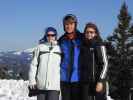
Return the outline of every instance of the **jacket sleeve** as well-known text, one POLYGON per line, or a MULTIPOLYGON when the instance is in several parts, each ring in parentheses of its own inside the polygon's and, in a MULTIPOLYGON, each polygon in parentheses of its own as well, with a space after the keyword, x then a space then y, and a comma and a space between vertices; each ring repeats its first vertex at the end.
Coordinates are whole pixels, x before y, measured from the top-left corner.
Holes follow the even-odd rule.
POLYGON ((32 84, 30 85, 36 84, 36 76, 37 70, 38 60, 39 52, 39 48, 38 47, 36 48, 35 49, 33 53, 33 57, 30 65, 29 76, 29 84, 32 84))
POLYGON ((98 46, 97 51, 98 61, 99 63, 102 67, 100 74, 99 80, 105 80, 107 75, 108 65, 108 61, 106 53, 106 49, 104 45, 100 45, 102 46, 98 46))

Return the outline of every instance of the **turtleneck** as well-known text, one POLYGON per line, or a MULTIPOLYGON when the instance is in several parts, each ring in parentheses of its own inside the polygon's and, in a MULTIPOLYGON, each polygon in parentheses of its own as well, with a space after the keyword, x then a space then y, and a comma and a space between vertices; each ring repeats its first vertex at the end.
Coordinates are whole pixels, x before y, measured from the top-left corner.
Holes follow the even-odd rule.
POLYGON ((66 36, 67 39, 72 40, 76 38, 77 37, 76 33, 67 33, 66 36))

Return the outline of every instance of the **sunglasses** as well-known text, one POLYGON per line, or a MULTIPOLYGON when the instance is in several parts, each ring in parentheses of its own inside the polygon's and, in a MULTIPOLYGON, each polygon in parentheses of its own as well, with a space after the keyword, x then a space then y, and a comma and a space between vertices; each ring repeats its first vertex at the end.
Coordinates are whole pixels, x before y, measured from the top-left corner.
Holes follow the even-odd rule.
POLYGON ((53 37, 57 35, 56 34, 47 34, 47 37, 51 37, 49 36, 53 37))

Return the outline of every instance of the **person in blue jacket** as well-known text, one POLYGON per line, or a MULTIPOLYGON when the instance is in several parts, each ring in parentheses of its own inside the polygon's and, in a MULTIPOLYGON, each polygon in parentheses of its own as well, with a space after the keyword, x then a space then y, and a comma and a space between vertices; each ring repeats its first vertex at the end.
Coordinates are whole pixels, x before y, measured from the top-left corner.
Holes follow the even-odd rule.
POLYGON ((65 31, 64 35, 60 37, 59 42, 59 43, 61 50, 62 54, 61 65, 61 76, 60 74, 61 80, 61 88, 62 100, 80 100, 80 92, 79 75, 79 60, 80 46, 82 38, 82 33, 80 33, 77 29, 77 19, 75 15, 71 14, 68 14, 64 17, 63 21, 64 31, 65 31))

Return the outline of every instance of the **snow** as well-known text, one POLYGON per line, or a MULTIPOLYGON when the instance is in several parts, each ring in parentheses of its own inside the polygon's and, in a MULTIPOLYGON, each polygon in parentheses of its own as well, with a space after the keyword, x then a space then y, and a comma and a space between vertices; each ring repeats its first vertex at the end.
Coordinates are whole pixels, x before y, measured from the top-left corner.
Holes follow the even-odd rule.
MULTIPOLYGON (((9 65, 11 66, 8 66, 12 68, 9 68, 8 72, 10 73, 8 74, 11 74, 15 72, 18 74, 21 70, 26 73, 22 73, 24 75, 23 79, 27 79, 26 76, 28 72, 28 67, 29 67, 28 65, 31 59, 32 53, 34 49, 35 48, 31 48, 29 49, 18 51, 2 52, 0 50, 0 64, 4 64, 9 65), (25 68, 22 67, 25 66, 25 68), (14 67, 15 64, 15 69, 14 67), (12 70, 10 69, 13 68, 12 70), (24 70, 21 69, 26 69, 24 70), (20 65, 21 63, 21 67, 20 65), (27 67, 26 65, 27 63, 27 67)), ((28 83, 29 83, 28 81, 20 80, 15 80, 11 79, 9 80, 3 79, 5 80, 0 80, 0 100, 36 100, 36 97, 28 97, 28 91, 29 93, 27 86, 28 88, 28 83)), ((111 96, 107 96, 108 100, 114 100, 109 97, 111 96)))
POLYGON ((21 51, 17 51, 12 54, 18 55, 21 55, 23 53, 32 53, 34 50, 34 48, 30 48, 30 49, 23 50, 21 51))
POLYGON ((35 48, 30 48, 23 51, 24 52, 28 52, 29 53, 33 52, 35 48))
POLYGON ((28 81, 18 80, 0 80, 0 100, 36 100, 36 97, 28 97, 28 91, 29 93, 27 86, 28 88, 28 84, 29 82, 28 81))
POLYGON ((22 52, 14 52, 13 54, 17 55, 21 55, 22 52))
MULTIPOLYGON (((28 81, 20 80, 11 80, 13 79, 8 80, 4 79, 6 80, 0 80, 0 100, 37 100, 36 96, 32 97, 28 97, 28 92, 29 92, 27 87, 28 87, 29 82, 28 81)), ((110 96, 107 96, 107 100, 112 100, 114 99, 110 98, 110 96)))

